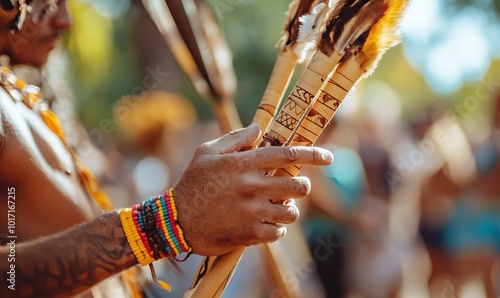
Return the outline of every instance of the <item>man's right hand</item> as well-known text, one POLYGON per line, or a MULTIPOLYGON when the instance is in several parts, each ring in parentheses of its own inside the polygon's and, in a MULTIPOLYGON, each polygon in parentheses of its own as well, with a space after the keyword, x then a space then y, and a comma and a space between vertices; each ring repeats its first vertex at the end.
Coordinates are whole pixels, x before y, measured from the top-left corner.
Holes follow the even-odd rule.
POLYGON ((308 177, 274 177, 265 175, 273 170, 296 164, 327 165, 333 161, 332 153, 324 149, 307 147, 268 147, 242 152, 238 152, 243 148, 251 146, 256 140, 259 134, 259 125, 252 125, 246 128, 229 133, 218 139, 204 144, 198 147, 190 164, 173 191, 178 211, 178 217, 186 240, 196 254, 210 256, 224 254, 238 247, 276 241, 285 235, 287 229, 282 225, 293 223, 299 217, 299 211, 291 199, 307 197, 311 186, 308 177), (275 200, 282 201, 289 200, 287 204, 281 205, 270 203, 275 200))

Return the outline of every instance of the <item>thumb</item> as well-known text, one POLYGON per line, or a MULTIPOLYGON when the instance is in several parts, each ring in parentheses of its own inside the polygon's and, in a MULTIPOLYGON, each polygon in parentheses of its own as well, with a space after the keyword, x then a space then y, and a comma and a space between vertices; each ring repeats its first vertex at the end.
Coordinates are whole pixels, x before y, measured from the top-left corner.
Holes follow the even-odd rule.
POLYGON ((236 152, 241 150, 242 148, 250 146, 255 142, 258 137, 260 133, 260 126, 257 124, 252 124, 246 128, 239 129, 231 132, 212 142, 210 146, 214 153, 223 154, 236 152))

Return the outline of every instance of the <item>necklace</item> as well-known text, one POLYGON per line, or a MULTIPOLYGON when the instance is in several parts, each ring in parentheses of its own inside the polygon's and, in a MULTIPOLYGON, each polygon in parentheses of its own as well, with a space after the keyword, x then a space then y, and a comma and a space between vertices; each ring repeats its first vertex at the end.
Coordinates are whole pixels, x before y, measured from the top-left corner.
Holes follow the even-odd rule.
POLYGON ((0 84, 11 96, 14 101, 21 101, 30 109, 39 115, 45 124, 52 132, 58 136, 72 157, 77 172, 84 187, 90 196, 102 211, 112 211, 112 206, 106 194, 100 189, 97 181, 87 168, 82 164, 73 149, 67 145, 63 131, 58 117, 49 109, 48 105, 43 98, 39 87, 33 85, 29 85, 15 76, 13 72, 8 68, 4 66, 0 66, 0 84), (12 93, 17 91, 20 96, 14 96, 12 93))

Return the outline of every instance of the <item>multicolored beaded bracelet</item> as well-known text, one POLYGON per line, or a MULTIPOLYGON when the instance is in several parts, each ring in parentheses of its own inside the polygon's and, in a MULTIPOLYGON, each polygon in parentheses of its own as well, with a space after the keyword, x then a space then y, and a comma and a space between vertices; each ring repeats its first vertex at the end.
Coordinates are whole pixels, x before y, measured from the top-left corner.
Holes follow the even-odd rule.
POLYGON ((172 189, 171 189, 163 195, 149 198, 140 204, 135 205, 131 208, 123 209, 120 213, 120 220, 128 242, 139 264, 143 266, 150 265, 154 281, 170 292, 170 286, 163 282, 157 281, 152 263, 156 260, 163 258, 174 258, 182 253, 191 253, 192 249, 185 240, 183 231, 179 223, 175 201, 173 195, 172 189))
POLYGON ((120 213, 121 222, 129 244, 133 251, 139 263, 144 266, 149 264, 156 260, 166 257, 174 258, 179 254, 191 252, 192 250, 185 239, 183 231, 178 221, 177 211, 172 191, 171 189, 163 195, 150 198, 131 208, 122 210, 120 213))

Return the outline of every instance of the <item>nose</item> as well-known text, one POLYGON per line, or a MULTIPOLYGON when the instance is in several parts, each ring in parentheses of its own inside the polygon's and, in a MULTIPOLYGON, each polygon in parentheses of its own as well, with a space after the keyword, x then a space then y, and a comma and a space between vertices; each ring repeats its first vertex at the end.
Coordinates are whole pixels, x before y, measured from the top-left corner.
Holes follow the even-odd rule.
POLYGON ((57 12, 56 13, 51 20, 52 25, 55 29, 62 30, 66 30, 70 28, 71 26, 71 18, 68 11, 66 3, 66 1, 63 2, 65 3, 62 3, 58 4, 57 12))

